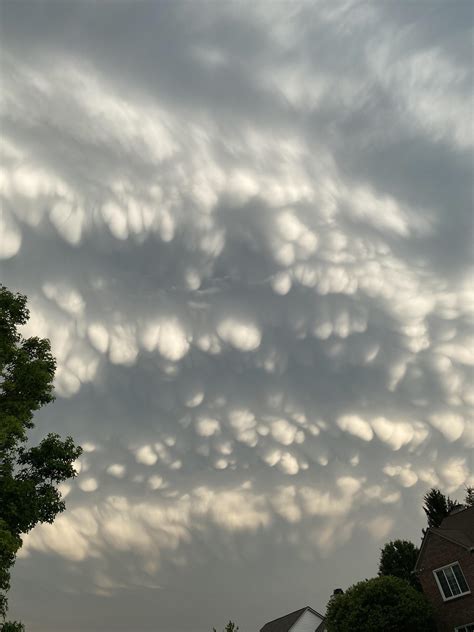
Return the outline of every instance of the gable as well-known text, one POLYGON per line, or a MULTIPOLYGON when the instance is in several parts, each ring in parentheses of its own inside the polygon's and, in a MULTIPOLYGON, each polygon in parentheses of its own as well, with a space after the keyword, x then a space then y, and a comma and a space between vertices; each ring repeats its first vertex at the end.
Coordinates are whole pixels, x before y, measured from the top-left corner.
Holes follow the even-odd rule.
POLYGON ((416 572, 420 573, 425 569, 439 567, 456 560, 466 552, 466 547, 455 542, 436 532, 429 530, 425 535, 422 545, 415 568, 416 572))
POLYGON ((261 628, 260 632, 288 632, 294 624, 306 610, 306 608, 303 608, 271 621, 267 623, 261 628))
POLYGON ((459 511, 452 513, 445 517, 440 526, 441 530, 446 531, 451 530, 455 536, 468 546, 474 546, 474 507, 467 507, 459 511))
POLYGON ((415 568, 416 573, 421 571, 424 565, 424 560, 428 550, 432 556, 432 547, 436 545, 441 552, 449 548, 447 544, 438 541, 442 540, 460 548, 458 549, 471 550, 474 548, 474 507, 465 507, 465 508, 450 514, 444 518, 439 528, 431 527, 425 532, 415 568))
POLYGON ((315 632, 321 623, 323 619, 310 610, 308 608, 299 618, 295 624, 291 627, 290 632, 315 632))
POLYGON ((315 632, 323 621, 324 617, 308 606, 266 623, 261 629, 260 632, 315 632))

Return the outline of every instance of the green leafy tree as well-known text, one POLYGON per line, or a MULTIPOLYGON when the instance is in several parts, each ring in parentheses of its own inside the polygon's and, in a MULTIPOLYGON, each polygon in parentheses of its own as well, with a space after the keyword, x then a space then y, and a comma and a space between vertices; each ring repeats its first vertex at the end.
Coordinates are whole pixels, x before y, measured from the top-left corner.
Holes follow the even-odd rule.
POLYGON ((474 487, 470 486, 469 486, 465 488, 465 495, 464 504, 469 507, 470 507, 474 506, 474 487))
POLYGON ((15 622, 5 622, 2 627, 2 632, 25 632, 25 626, 19 622, 13 621, 15 622))
MULTIPOLYGON (((231 621, 230 620, 224 629, 223 632, 238 632, 239 628, 234 622, 231 621)), ((217 629, 213 628, 213 632, 216 632, 216 630, 217 629)))
POLYGON ((418 579, 413 572, 414 570, 419 550, 412 542, 404 540, 395 540, 387 543, 381 550, 379 565, 379 576, 392 576, 397 577, 406 581, 414 588, 421 591, 421 586, 418 579))
POLYGON ((438 488, 432 488, 424 495, 424 504, 423 508, 427 518, 429 527, 439 527, 442 521, 458 503, 454 500, 444 495, 438 488))
POLYGON ((391 576, 384 576, 362 581, 352 586, 343 594, 334 595, 329 601, 326 617, 328 632, 352 632, 356 631, 375 632, 436 632, 431 607, 422 594, 414 589, 404 580, 391 576))
MULTIPOLYGON (((51 523, 59 512, 63 511, 65 506, 58 488, 59 483, 75 476, 73 464, 83 450, 75 445, 71 437, 61 440, 58 434, 48 434, 38 446, 27 447, 27 431, 33 428, 33 413, 54 399, 53 384, 56 363, 51 353, 49 340, 34 337, 24 338, 17 329, 26 323, 29 317, 25 296, 14 294, 0 284, 0 618, 4 620, 7 609, 7 593, 10 587, 10 571, 22 542, 22 536, 39 523, 46 522, 51 523)), ((21 623, 3 623, 3 631, 23 630, 21 623)))

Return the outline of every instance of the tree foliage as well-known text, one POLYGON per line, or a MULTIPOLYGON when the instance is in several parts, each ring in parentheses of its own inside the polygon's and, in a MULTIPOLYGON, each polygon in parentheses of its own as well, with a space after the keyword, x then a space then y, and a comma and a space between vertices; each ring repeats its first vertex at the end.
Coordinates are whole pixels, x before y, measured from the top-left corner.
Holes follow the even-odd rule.
POLYGON ((418 579, 413 572, 414 570, 419 550, 412 542, 404 540, 389 541, 381 550, 379 565, 379 576, 392 576, 397 577, 406 581, 414 588, 421 591, 421 587, 418 579))
MULTIPOLYGON (((27 431, 33 428, 33 413, 53 400, 53 382, 56 364, 51 352, 49 340, 34 337, 24 338, 17 329, 26 323, 29 317, 25 296, 11 293, 8 289, 0 285, 0 616, 4 619, 7 609, 7 595, 10 585, 10 570, 22 541, 22 535, 41 522, 52 522, 57 514, 64 510, 65 506, 58 488, 59 483, 75 476, 73 463, 83 451, 73 443, 71 436, 62 441, 58 434, 48 434, 38 446, 27 447, 27 431)), ((3 630, 22 630, 21 623, 3 623, 3 630)))
MULTIPOLYGON (((223 632, 238 632, 239 628, 234 622, 231 621, 230 620, 224 629, 223 632)), ((213 628, 213 632, 216 632, 216 630, 217 629, 213 628)))
POLYGON ((7 622, 3 623, 3 625, 1 629, 1 632, 25 632, 25 627, 22 623, 15 621, 13 622, 7 622))
POLYGON ((424 495, 424 504, 423 508, 427 518, 429 527, 439 527, 442 521, 458 503, 449 497, 444 495, 438 488, 432 488, 424 495))
POLYGON ((434 622, 431 607, 422 594, 414 589, 404 580, 391 576, 384 576, 362 581, 352 586, 343 594, 334 595, 329 602, 326 616, 328 632, 353 632, 359 629, 368 632, 435 632, 434 622))
POLYGON ((469 486, 465 488, 465 493, 464 504, 469 507, 470 507, 474 506, 474 487, 470 486, 469 486))

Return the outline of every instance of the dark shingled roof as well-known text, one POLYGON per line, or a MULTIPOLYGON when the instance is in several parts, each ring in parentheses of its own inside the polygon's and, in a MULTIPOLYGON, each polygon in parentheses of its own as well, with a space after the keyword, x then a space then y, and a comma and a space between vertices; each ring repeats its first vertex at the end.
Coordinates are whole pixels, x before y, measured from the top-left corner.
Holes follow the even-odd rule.
MULTIPOLYGON (((267 623, 261 628, 260 632, 288 632, 291 628, 306 611, 308 610, 322 619, 323 616, 308 606, 307 606, 267 623)), ((320 624, 317 629, 320 630, 320 624)))
POLYGON ((474 547, 474 507, 468 507, 466 508, 451 514, 444 518, 439 528, 435 530, 439 535, 442 532, 458 538, 460 544, 470 547, 474 547))
POLYGON ((425 533, 415 568, 417 572, 420 567, 427 541, 428 541, 430 534, 436 535, 467 549, 474 548, 474 507, 468 507, 457 511, 445 517, 441 523, 440 528, 429 528, 425 533))
POLYGON ((468 535, 462 531, 454 529, 431 528, 431 532, 455 543, 467 548, 474 546, 473 538, 468 535))

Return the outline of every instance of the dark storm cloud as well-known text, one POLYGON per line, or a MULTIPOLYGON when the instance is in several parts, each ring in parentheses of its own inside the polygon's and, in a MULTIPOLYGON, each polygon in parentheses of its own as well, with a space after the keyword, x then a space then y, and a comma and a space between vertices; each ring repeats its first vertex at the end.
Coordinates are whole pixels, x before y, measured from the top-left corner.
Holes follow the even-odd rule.
POLYGON ((38 415, 38 437, 48 429, 73 434, 85 447, 77 480, 64 487, 69 509, 51 526, 38 527, 26 539, 16 572, 12 604, 33 630, 157 629, 161 632, 207 629, 232 615, 249 632, 274 616, 309 603, 322 611, 332 588, 374 573, 379 543, 390 537, 418 537, 423 521, 420 508, 422 493, 433 484, 458 497, 472 476, 472 369, 471 194, 469 166, 472 159, 471 65, 469 55, 470 3, 429 3, 248 4, 234 3, 7 3, 2 4, 2 204, 0 248, 3 281, 28 295, 33 318, 25 331, 50 337, 58 362, 56 403, 38 415), (47 568, 54 569, 34 598, 34 587, 47 568), (61 596, 52 622, 45 605, 61 596))

